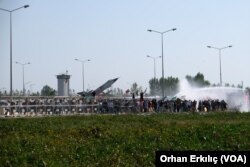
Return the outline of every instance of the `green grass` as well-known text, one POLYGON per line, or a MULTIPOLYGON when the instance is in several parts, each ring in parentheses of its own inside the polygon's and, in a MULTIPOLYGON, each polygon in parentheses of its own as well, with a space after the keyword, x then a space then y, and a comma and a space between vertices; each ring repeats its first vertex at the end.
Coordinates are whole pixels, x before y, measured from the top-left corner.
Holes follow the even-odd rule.
POLYGON ((154 166, 155 154, 155 150, 250 150, 250 113, 224 112, 219 113, 199 114, 182 113, 180 114, 154 114, 145 116, 141 115, 103 115, 81 116, 60 116, 54 117, 32 118, 0 119, 0 166, 101 166, 154 166))

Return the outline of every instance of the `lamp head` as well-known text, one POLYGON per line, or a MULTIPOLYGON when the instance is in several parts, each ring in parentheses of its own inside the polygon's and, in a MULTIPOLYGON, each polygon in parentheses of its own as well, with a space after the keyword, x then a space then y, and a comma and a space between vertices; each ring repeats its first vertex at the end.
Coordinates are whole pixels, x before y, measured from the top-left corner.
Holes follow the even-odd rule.
POLYGON ((176 28, 171 29, 174 31, 175 31, 178 29, 176 28))
POLYGON ((153 30, 149 29, 146 31, 153 32, 151 31, 153 30))
POLYGON ((25 5, 22 7, 27 8, 29 7, 29 5, 25 5))
POLYGON ((227 46, 230 48, 233 46, 231 45, 227 46))
POLYGON ((206 46, 209 48, 211 48, 211 46, 206 46))

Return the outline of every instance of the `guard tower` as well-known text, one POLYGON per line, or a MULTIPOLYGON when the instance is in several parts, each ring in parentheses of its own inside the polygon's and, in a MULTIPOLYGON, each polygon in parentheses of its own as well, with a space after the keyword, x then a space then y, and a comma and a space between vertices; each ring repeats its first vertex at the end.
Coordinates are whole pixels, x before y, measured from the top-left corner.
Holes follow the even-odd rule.
POLYGON ((68 75, 68 71, 66 71, 66 74, 63 74, 57 75, 58 83, 58 96, 69 96, 69 86, 70 82, 69 84, 70 79, 70 75, 68 75))

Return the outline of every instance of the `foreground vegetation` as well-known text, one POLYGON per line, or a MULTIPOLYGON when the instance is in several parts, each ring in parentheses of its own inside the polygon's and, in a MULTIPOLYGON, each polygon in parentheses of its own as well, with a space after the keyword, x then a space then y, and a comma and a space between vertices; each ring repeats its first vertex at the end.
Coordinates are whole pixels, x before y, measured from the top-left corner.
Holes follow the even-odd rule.
POLYGON ((54 117, 32 118, 0 119, 0 166, 154 166, 155 150, 250 150, 250 113, 224 112, 220 113, 196 114, 185 113, 177 114, 170 114, 132 115, 103 115, 81 116, 60 116, 54 117))

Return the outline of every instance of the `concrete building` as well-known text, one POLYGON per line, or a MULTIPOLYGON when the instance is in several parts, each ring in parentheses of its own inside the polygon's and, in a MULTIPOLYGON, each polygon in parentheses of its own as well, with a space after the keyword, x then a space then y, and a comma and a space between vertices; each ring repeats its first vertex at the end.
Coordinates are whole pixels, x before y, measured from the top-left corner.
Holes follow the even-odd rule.
POLYGON ((70 74, 69 76, 67 71, 66 74, 63 74, 57 75, 58 83, 58 96, 69 96, 70 84, 70 74))

